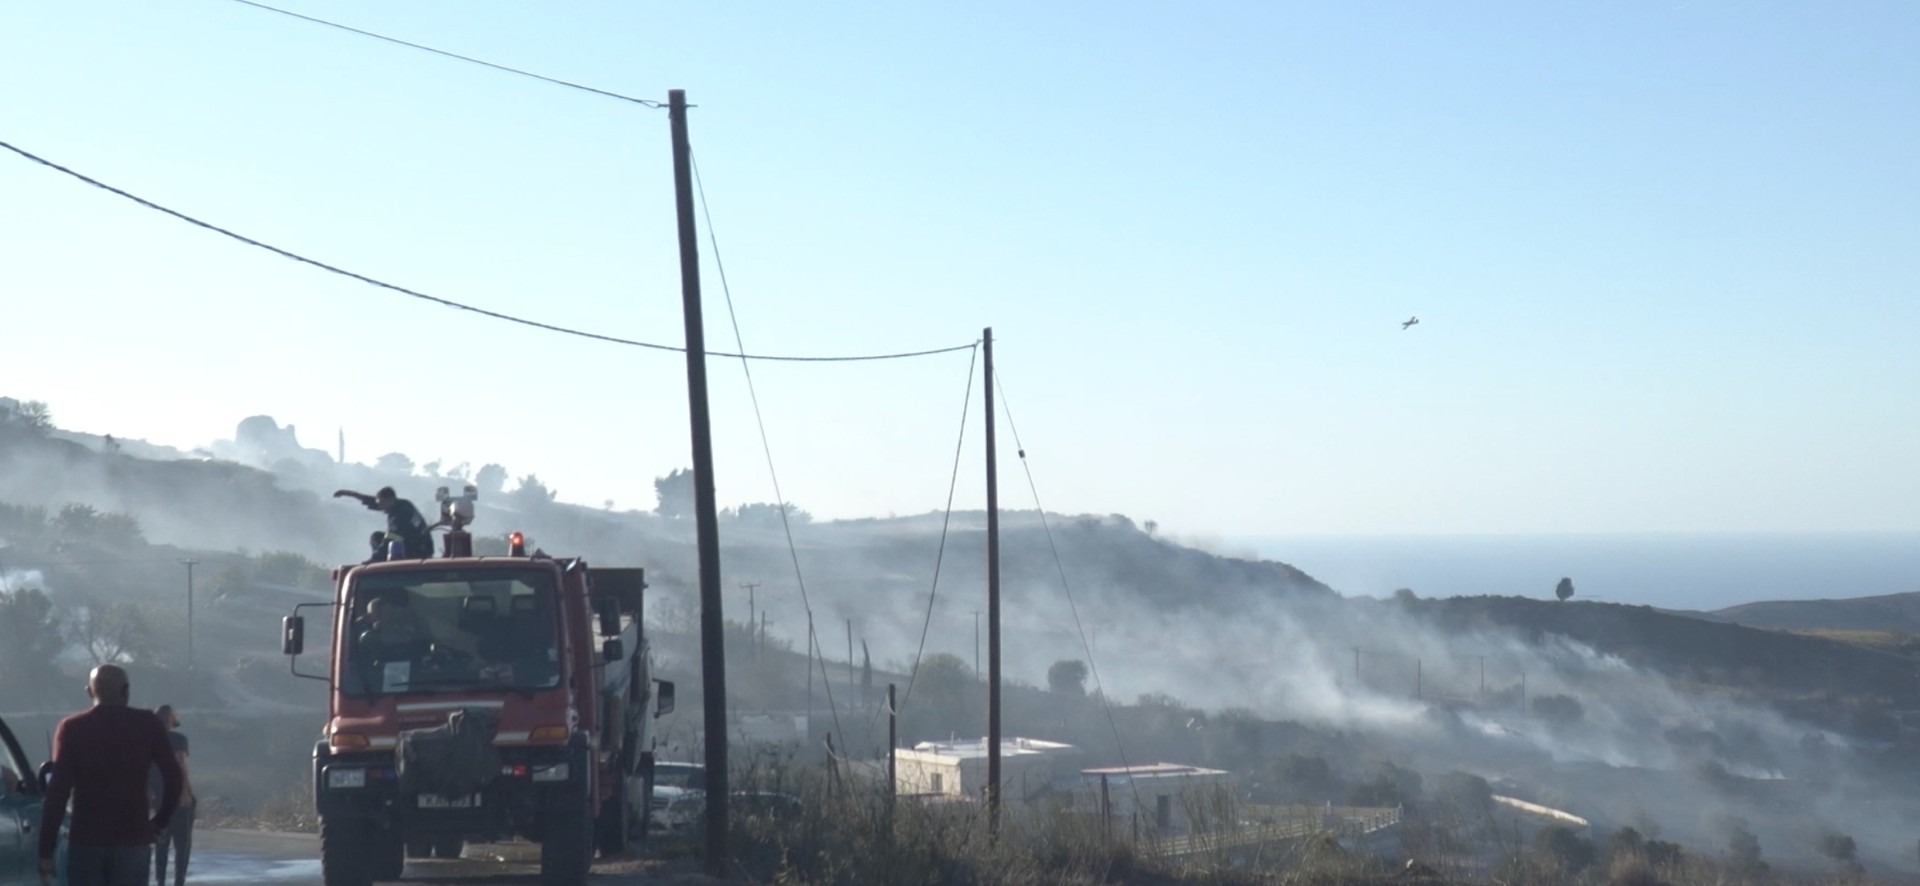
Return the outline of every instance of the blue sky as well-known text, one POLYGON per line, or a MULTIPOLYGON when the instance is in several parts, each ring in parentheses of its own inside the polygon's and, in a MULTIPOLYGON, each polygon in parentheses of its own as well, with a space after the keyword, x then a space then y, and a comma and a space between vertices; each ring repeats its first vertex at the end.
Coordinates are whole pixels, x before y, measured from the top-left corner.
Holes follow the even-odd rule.
MULTIPOLYGON (((1920 170, 1920 8, 1910 4, 971 3, 966 5, 286 2, 291 9, 647 98, 681 86, 748 351, 804 355, 962 345, 993 325, 1007 396, 1051 510, 1127 513, 1191 535, 1919 530, 1920 372, 1920 170)), ((0 1, 0 139, 259 239, 433 294, 628 337, 678 344, 681 334, 666 114, 410 51, 219 0, 157 4, 0 1)), ((689 462, 683 358, 535 333, 408 300, 237 245, 16 159, 0 155, 0 392, 50 401, 64 426, 195 446, 267 412, 327 449, 341 427, 356 461, 389 451, 535 471, 569 501, 651 507, 651 478, 689 462)), ((965 353, 883 364, 755 367, 786 495, 822 517, 924 512, 943 503, 968 366, 965 353)), ((721 502, 773 499, 738 363, 711 362, 721 502)), ((705 244, 709 345, 732 347, 718 280, 705 244)), ((959 503, 980 505, 976 411, 959 503)), ((1010 458, 1002 502, 1031 505, 1010 458)))

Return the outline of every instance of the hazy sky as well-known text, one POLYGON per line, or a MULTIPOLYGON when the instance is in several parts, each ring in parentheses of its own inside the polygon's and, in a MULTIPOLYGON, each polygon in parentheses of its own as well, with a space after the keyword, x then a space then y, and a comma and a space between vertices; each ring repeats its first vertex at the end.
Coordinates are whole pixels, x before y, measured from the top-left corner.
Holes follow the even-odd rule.
MULTIPOLYGON (((1007 394, 1050 509, 1125 513, 1193 534, 1919 529, 1920 305, 1920 7, 1912 3, 1366 3, 648 4, 286 1, 292 9, 648 98, 682 86, 748 351, 830 355, 965 344, 991 324, 1007 394)), ((0 139, 259 239, 433 294, 630 338, 682 341, 666 115, 213 0, 161 3, 0 0, 0 139)), ((560 338, 424 304, 252 250, 0 152, 0 393, 50 401, 62 425, 192 447, 229 434, 240 417, 267 412, 326 449, 343 426, 355 461, 391 451, 535 471, 569 501, 651 507, 653 476, 690 463, 682 356, 560 338)), ((943 502, 968 366, 967 353, 883 364, 755 366, 786 495, 822 517, 922 512, 943 502)), ((737 362, 711 361, 722 504, 773 499, 737 362)), ((705 245, 709 346, 733 349, 711 253, 705 245)), ((977 395, 960 503, 981 504, 977 395)), ((1003 503, 1031 506, 1004 428, 1003 503)))

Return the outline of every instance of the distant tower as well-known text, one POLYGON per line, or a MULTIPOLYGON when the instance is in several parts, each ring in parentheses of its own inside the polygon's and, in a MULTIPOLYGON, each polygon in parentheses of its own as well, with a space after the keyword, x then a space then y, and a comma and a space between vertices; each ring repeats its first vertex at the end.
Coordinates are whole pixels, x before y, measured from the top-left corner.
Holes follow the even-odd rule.
POLYGON ((340 428, 338 432, 338 463, 343 465, 346 463, 345 450, 344 429, 340 428))

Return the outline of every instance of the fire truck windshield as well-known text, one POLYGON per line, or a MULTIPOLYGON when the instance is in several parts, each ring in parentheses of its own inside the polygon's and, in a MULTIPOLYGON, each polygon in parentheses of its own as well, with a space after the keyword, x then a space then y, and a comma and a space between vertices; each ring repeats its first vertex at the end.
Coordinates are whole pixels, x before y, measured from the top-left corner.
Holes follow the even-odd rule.
POLYGON ((359 576, 349 591, 350 629, 342 648, 341 689, 347 695, 366 697, 386 694, 452 692, 499 688, 530 690, 555 687, 560 679, 553 576, 544 570, 412 570, 359 576))

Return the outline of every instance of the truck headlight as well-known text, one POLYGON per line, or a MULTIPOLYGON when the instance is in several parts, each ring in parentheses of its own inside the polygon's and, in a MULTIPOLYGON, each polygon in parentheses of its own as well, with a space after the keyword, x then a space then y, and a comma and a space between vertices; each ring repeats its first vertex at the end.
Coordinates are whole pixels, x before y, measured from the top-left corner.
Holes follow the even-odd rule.
POLYGON ((570 776, 569 766, 565 761, 544 767, 537 767, 532 770, 531 777, 532 782, 563 782, 568 780, 570 776))
POLYGON ((353 789, 364 788, 366 784, 366 770, 362 768, 332 768, 327 771, 327 786, 331 789, 353 789))

